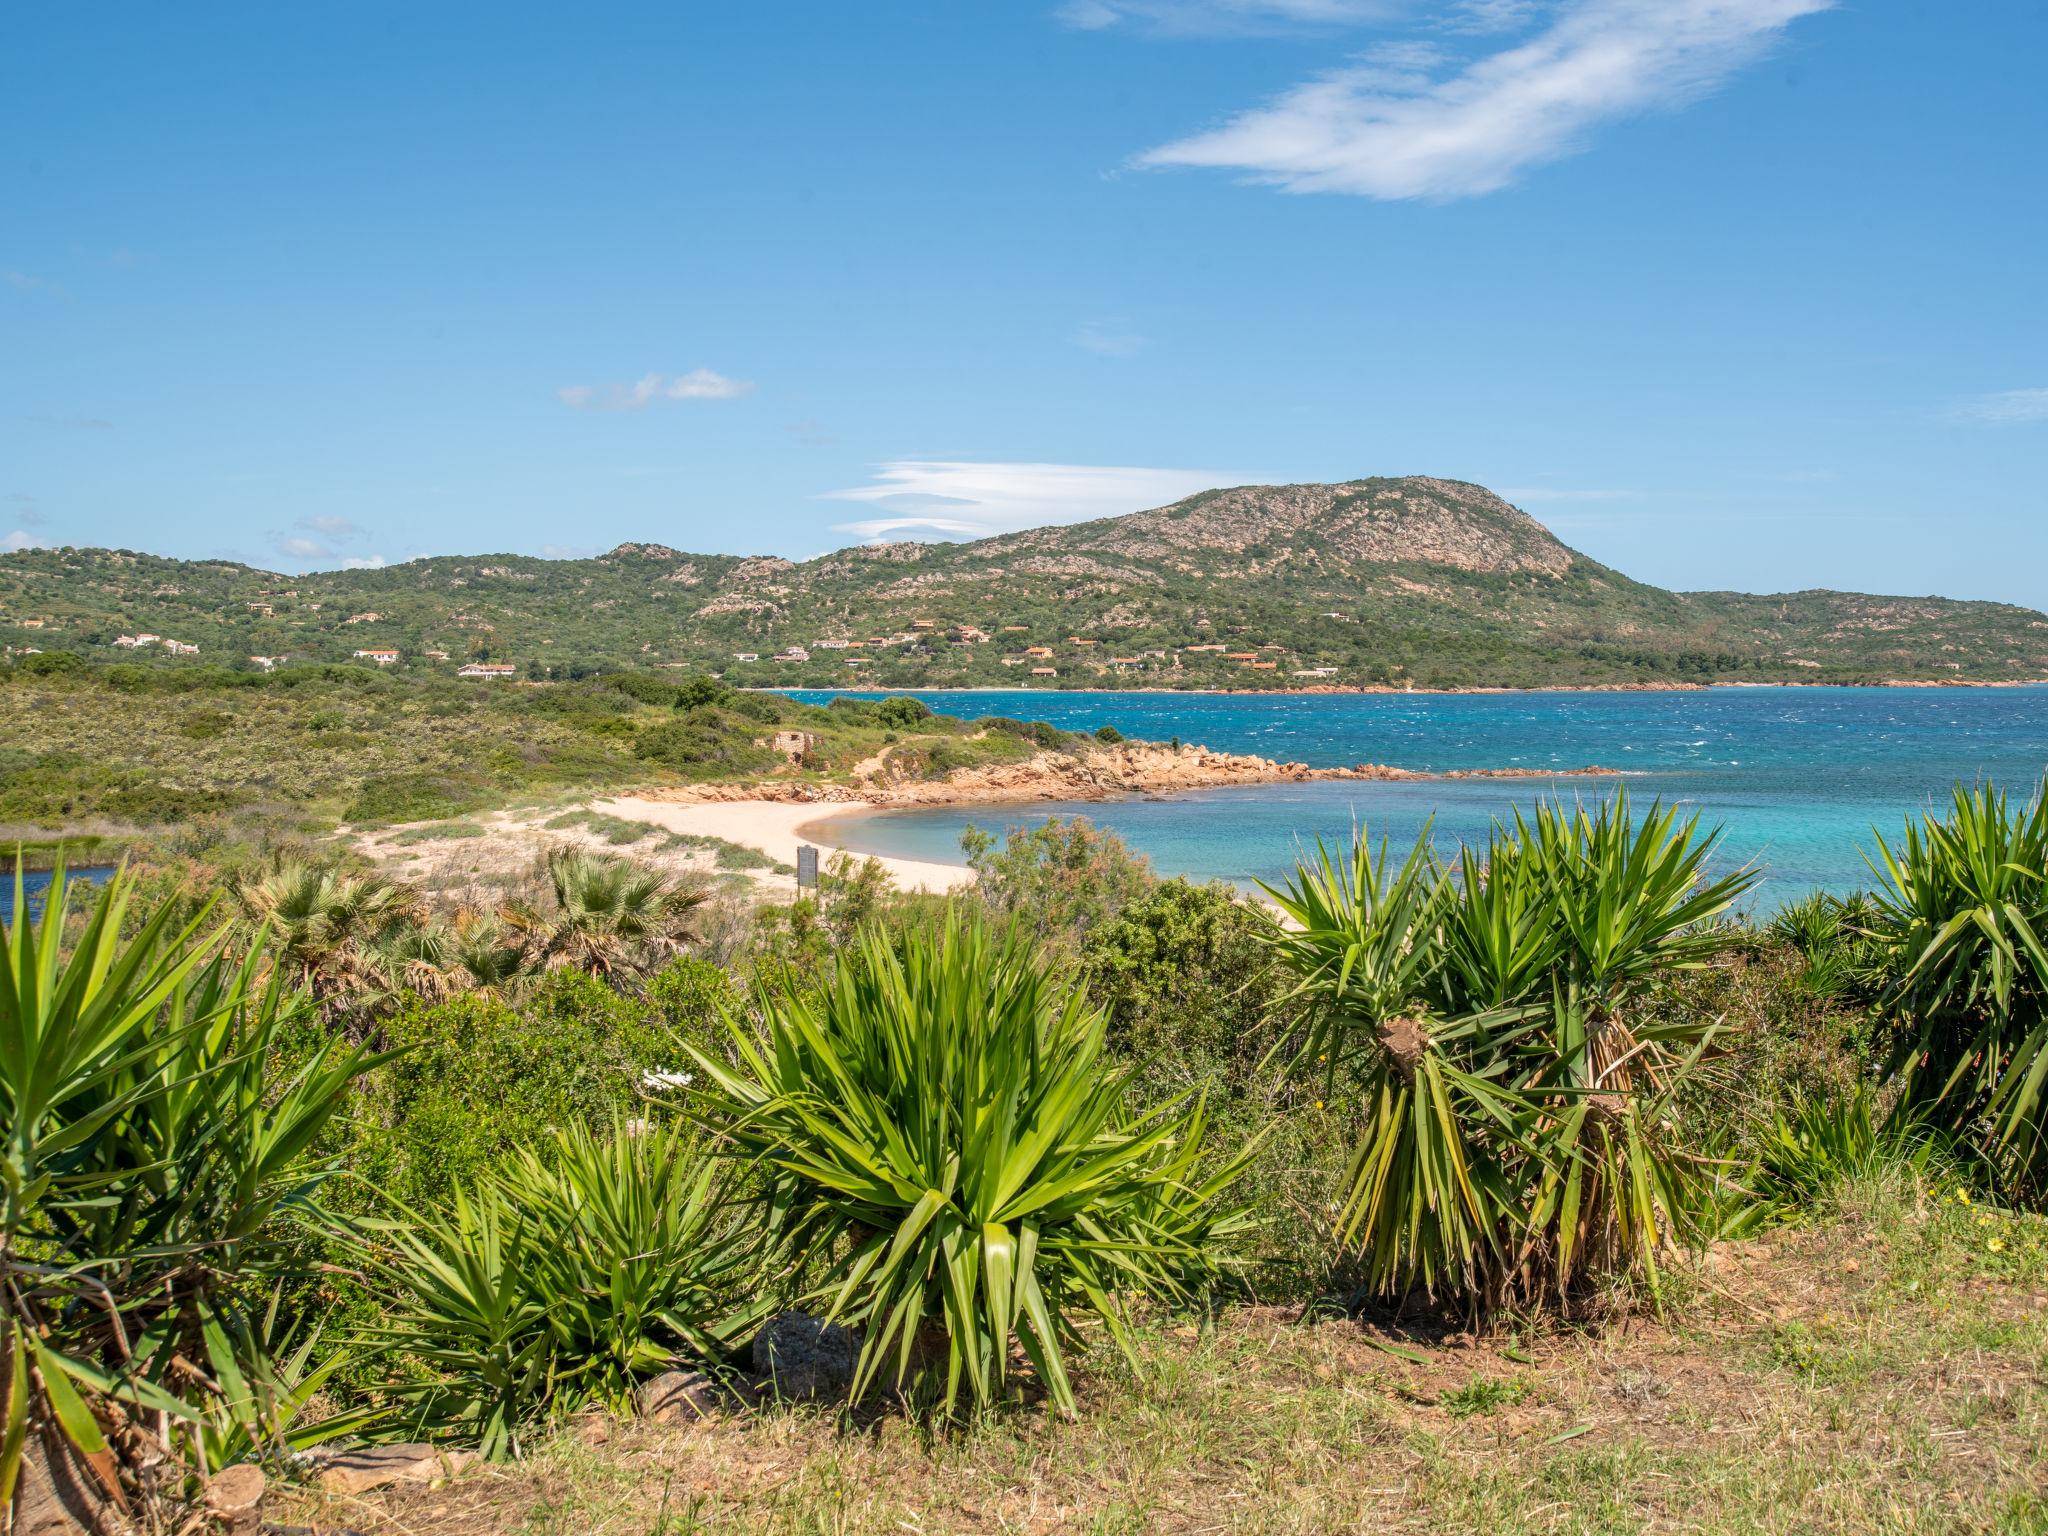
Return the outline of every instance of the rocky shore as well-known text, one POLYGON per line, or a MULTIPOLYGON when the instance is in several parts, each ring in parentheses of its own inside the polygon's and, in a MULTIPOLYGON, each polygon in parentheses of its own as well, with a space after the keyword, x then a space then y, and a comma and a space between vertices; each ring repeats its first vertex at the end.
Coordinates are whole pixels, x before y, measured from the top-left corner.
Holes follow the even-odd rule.
POLYGON ((874 772, 858 773, 846 783, 782 780, 643 791, 641 799, 685 803, 760 801, 788 804, 852 804, 903 806, 1060 800, 1103 800, 1130 793, 1156 793, 1245 785, 1345 780, 1384 781, 1475 779, 1537 779, 1616 776, 1617 770, 1595 765, 1565 770, 1498 768, 1428 772, 1375 764, 1325 768, 1210 750, 1200 746, 1127 743, 1074 753, 1044 751, 1025 761, 962 770, 938 780, 892 781, 874 772))

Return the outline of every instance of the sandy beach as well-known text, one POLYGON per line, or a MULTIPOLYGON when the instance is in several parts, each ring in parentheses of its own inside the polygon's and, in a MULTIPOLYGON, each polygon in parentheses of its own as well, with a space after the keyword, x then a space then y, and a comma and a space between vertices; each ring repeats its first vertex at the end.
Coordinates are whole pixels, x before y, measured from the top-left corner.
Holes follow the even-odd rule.
MULTIPOLYGON (((749 848, 793 866, 799 845, 806 843, 832 850, 830 821, 837 816, 873 808, 868 801, 836 801, 831 803, 734 800, 684 802, 625 796, 594 803, 593 809, 608 815, 650 823, 672 832, 714 837, 749 848)), ((903 890, 949 891, 972 884, 975 876, 966 866, 877 855, 877 860, 903 890)))

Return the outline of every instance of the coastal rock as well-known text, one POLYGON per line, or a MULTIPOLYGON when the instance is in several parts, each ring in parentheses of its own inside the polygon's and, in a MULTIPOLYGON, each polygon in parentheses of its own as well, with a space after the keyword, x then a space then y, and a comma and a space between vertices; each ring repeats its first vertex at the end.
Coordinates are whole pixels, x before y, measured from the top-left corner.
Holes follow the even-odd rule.
POLYGON ((766 1377, 773 1392, 785 1398, 809 1398, 845 1392, 853 1382, 859 1350, 858 1336, 851 1330, 798 1311, 786 1311, 771 1319, 754 1339, 751 1350, 753 1370, 766 1377))
POLYGON ((839 784, 775 780, 646 791, 646 799, 686 803, 757 801, 788 804, 863 804, 894 806, 1024 802, 1044 799, 1098 801, 1132 793, 1161 793, 1238 785, 1352 780, 1393 782, 1476 779, 1543 779, 1617 775, 1617 770, 1594 765, 1563 770, 1516 767, 1428 771, 1373 764, 1326 768, 1211 750, 1202 746, 1127 743, 1072 752, 1043 751, 1024 761, 964 769, 935 780, 892 778, 884 757, 868 761, 854 782, 839 784))

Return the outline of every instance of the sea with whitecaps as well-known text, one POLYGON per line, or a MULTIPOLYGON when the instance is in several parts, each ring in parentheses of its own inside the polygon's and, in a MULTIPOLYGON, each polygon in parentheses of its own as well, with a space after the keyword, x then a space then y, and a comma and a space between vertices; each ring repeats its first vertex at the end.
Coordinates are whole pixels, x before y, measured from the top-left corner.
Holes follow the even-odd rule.
MULTIPOLYGON (((1994 781, 2025 800, 2048 768, 2048 685, 2010 688, 1770 687, 1662 691, 1459 694, 1204 694, 1169 692, 958 691, 919 694, 933 710, 964 717, 1007 716, 1083 731, 1111 725, 1128 737, 1186 742, 1320 767, 1372 763, 1419 770, 1618 768, 1625 778, 1344 781, 1238 787, 1094 802, 948 806, 866 811, 833 819, 834 842, 857 851, 955 863, 968 825, 996 831, 1076 814, 1117 832, 1165 873, 1238 883, 1279 879, 1316 839, 1347 840, 1356 827, 1406 848, 1427 826, 1444 849, 1484 837, 1491 822, 1543 797, 1597 799, 1625 782, 1633 799, 1677 804, 1723 832, 1715 865, 1755 864, 1763 877, 1754 902, 1770 908, 1817 887, 1840 893, 1871 886, 1877 832, 1895 840, 1905 817, 1942 807, 1956 782, 1994 781)), ((807 689, 792 696, 822 704, 834 695, 807 689)))

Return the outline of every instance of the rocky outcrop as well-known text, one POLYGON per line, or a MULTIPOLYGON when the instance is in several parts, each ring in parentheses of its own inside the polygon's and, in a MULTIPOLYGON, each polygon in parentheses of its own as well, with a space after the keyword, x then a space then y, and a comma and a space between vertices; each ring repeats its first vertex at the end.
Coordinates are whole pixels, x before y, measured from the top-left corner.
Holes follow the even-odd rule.
POLYGON ((852 780, 842 783, 775 781, 642 791, 644 798, 681 803, 760 800, 799 804, 859 803, 896 806, 1047 800, 1101 800, 1128 793, 1158 793, 1244 785, 1325 781, 1416 781, 1490 778, 1519 779, 1613 776, 1619 771, 1598 766, 1558 770, 1513 767, 1432 772, 1372 764, 1328 768, 1215 751, 1200 746, 1127 743, 1073 753, 1046 751, 1024 761, 961 770, 940 779, 897 782, 887 779, 885 759, 869 759, 852 780))

